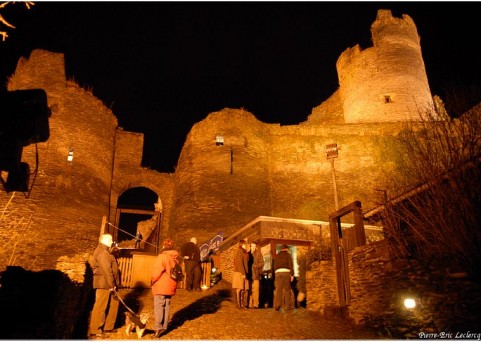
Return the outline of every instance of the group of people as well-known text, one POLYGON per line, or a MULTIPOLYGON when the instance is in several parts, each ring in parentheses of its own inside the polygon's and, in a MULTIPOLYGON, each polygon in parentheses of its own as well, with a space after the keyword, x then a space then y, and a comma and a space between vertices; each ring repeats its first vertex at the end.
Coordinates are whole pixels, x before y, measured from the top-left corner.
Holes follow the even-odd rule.
POLYGON ((259 308, 260 287, 260 280, 262 275, 264 264, 264 259, 262 254, 255 243, 248 244, 245 240, 240 240, 234 256, 234 271, 232 281, 233 294, 235 298, 237 308, 242 309, 249 307, 255 309, 259 308))
MULTIPOLYGON (((179 252, 175 247, 173 239, 165 239, 162 243, 160 252, 155 258, 151 275, 151 288, 154 304, 154 337, 159 338, 167 329, 169 320, 171 299, 176 293, 178 282, 170 277, 170 270, 183 259, 186 273, 185 288, 189 291, 202 291, 200 286, 202 274, 200 252, 196 238, 192 237, 190 241, 182 245, 179 252)), ((119 306, 119 298, 117 294, 117 288, 120 284, 120 274, 117 260, 118 250, 111 234, 102 234, 90 262, 92 267, 93 275, 93 287, 95 291, 95 301, 91 314, 89 329, 89 334, 98 337, 103 337, 105 333, 113 332, 119 306)), ((256 243, 248 243, 244 240, 240 240, 234 258, 234 270, 232 282, 237 308, 241 309, 250 308, 259 309, 260 289, 260 283, 264 266, 264 258, 256 243)), ((274 262, 275 279, 274 302, 274 308, 277 312, 282 307, 292 309, 294 305, 291 284, 293 280, 293 262, 287 245, 283 245, 274 262)))
MULTIPOLYGON (((180 253, 174 248, 174 242, 171 238, 162 241, 161 251, 155 258, 151 275, 151 287, 154 303, 154 337, 160 337, 167 329, 170 313, 170 303, 177 290, 177 281, 171 278, 170 271, 176 264, 180 264, 179 257, 184 258, 186 278, 186 290, 191 291, 201 291, 201 270, 200 250, 197 244, 197 240, 194 236, 190 241, 181 246, 180 253)), ((111 234, 102 234, 99 239, 99 243, 94 252, 90 262, 93 273, 93 287, 95 291, 95 300, 91 315, 89 327, 89 335, 101 338, 106 333, 113 332, 119 307, 119 298, 117 294, 117 288, 120 283, 120 274, 117 260, 118 250, 111 234)))
MULTIPOLYGON (((232 281, 232 288, 237 308, 242 309, 250 308, 259 309, 260 289, 260 281, 263 273, 264 263, 264 258, 256 243, 252 243, 248 244, 245 240, 240 240, 234 256, 234 271, 232 281)), ((287 245, 282 245, 279 252, 274 260, 274 270, 275 274, 274 291, 274 309, 278 312, 283 306, 287 311, 294 308, 293 292, 291 287, 291 283, 294 279, 294 274, 293 261, 287 245)))

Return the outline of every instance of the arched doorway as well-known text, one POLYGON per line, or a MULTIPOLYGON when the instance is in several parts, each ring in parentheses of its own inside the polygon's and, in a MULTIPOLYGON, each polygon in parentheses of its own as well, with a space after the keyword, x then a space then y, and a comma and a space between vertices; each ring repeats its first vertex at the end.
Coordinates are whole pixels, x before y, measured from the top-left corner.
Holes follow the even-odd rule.
POLYGON ((161 206, 157 193, 145 187, 135 187, 124 191, 118 199, 115 222, 116 231, 114 233, 114 238, 122 249, 139 249, 146 252, 158 252, 159 238, 160 240, 161 206), (136 237, 139 232, 142 238, 140 244, 136 244, 136 237))

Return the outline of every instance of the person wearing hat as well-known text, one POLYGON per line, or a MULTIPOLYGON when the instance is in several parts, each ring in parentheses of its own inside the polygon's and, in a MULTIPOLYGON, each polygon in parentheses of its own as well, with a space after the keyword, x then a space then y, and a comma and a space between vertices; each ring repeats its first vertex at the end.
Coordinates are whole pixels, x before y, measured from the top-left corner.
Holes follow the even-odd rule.
POLYGON ((119 283, 119 269, 116 258, 111 254, 110 250, 113 244, 113 238, 111 234, 102 234, 99 239, 99 243, 93 254, 91 261, 91 265, 93 274, 93 287, 95 290, 95 302, 92 310, 89 329, 90 335, 95 335, 98 337, 103 337, 104 333, 115 332, 114 327, 118 313, 119 301, 116 295, 116 290, 119 283))
POLYGON ((285 307, 286 310, 290 310, 294 308, 292 288, 291 287, 291 283, 294 278, 293 261, 287 245, 282 245, 279 252, 274 260, 274 264, 275 278, 274 283, 275 287, 274 292, 274 310, 279 311, 281 307, 285 307))

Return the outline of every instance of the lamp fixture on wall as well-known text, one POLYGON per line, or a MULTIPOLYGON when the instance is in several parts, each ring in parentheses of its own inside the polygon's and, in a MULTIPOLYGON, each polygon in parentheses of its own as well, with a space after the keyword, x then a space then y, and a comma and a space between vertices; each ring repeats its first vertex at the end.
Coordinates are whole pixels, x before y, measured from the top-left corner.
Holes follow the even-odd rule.
POLYGON ((67 161, 70 163, 72 163, 73 159, 73 155, 74 151, 73 148, 70 148, 68 154, 67 161))

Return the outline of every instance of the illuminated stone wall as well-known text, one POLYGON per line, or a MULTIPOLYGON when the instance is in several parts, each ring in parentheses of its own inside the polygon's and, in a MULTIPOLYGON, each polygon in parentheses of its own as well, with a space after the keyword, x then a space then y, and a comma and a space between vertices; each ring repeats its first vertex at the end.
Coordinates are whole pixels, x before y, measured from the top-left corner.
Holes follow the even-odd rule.
MULTIPOLYGON (((173 174, 161 173, 141 166, 144 140, 144 135, 140 133, 125 131, 119 127, 116 132, 115 145, 114 170, 111 193, 109 222, 114 223, 115 219, 118 200, 121 195, 127 190, 138 187, 144 187, 149 189, 157 194, 160 205, 159 210, 161 214, 161 238, 169 235, 170 210, 172 206, 175 180, 173 174)), ((143 236, 144 239, 152 240, 153 237, 143 236)))
POLYGON ((326 158, 326 144, 337 143, 340 149, 339 158, 334 162, 340 207, 360 199, 365 210, 378 205, 382 200, 375 190, 386 182, 385 174, 397 169, 393 138, 401 131, 404 121, 419 120, 421 112, 434 108, 421 52, 420 40, 415 24, 408 15, 395 19, 389 10, 380 10, 371 28, 373 47, 363 50, 358 46, 345 50, 338 59, 337 67, 340 87, 332 96, 314 109, 306 121, 297 125, 283 126, 258 122, 254 115, 243 110, 227 109, 209 114, 207 118, 193 127, 183 147, 176 172, 178 183, 171 225, 182 236, 186 229, 208 239, 220 229, 229 234, 259 215, 316 220, 327 220, 329 214, 335 210, 331 164, 326 158), (216 135, 222 135, 225 140, 224 146, 215 146, 216 135), (230 165, 231 150, 234 161, 230 165))
POLYGON ((112 166, 113 142, 117 120, 109 109, 89 91, 81 88, 75 82, 66 80, 63 54, 34 49, 29 58, 20 58, 15 74, 9 78, 8 91, 41 88, 47 92, 49 106, 53 109, 49 120, 50 128, 50 138, 45 142, 29 145, 23 149, 22 160, 30 165, 30 193, 0 191, 0 209, 5 210, 3 219, 0 223, 1 239, 5 247, 1 262, 2 267, 12 257, 13 263, 30 270, 55 269, 57 258, 64 255, 71 256, 85 253, 96 246, 103 215, 108 214, 108 201, 112 166), (69 164, 67 158, 70 148, 74 153, 74 160, 69 164))
POLYGON ((171 226, 176 230, 178 241, 187 241, 192 236, 197 236, 199 242, 211 239, 217 232, 222 231, 227 235, 232 233, 258 216, 269 214, 271 206, 269 173, 270 161, 269 145, 266 140, 270 139, 268 125, 257 120, 252 114, 242 110, 225 109, 224 111, 210 114, 206 119, 194 125, 185 141, 176 170, 176 188, 175 201, 172 208, 171 226), (224 145, 216 146, 216 135, 223 135, 224 145))
MULTIPOLYGON (((222 230, 226 237, 258 216, 272 216, 327 221, 329 213, 335 210, 331 166, 325 155, 325 144, 336 142, 340 148, 339 158, 335 159, 335 167, 340 207, 359 199, 366 210, 380 203, 380 195, 373 190, 385 181, 382 174, 394 171, 396 157, 391 149, 393 137, 397 135, 406 116, 397 110, 386 116, 380 114, 372 99, 390 89, 407 90, 393 87, 395 82, 400 87, 407 82, 422 99, 418 100, 409 96, 394 98, 391 108, 411 108, 430 98, 416 30, 413 22, 406 16, 402 19, 392 18, 389 11, 380 11, 372 27, 374 48, 352 54, 348 50, 339 58, 340 87, 329 99, 314 109, 307 121, 298 125, 284 126, 262 123, 253 114, 241 109, 227 109, 211 114, 193 126, 186 139, 174 174, 163 174, 141 167, 143 140, 142 133, 127 132, 117 127, 117 120, 111 111, 89 91, 65 79, 64 55, 41 50, 34 50, 30 57, 20 60, 15 74, 9 79, 9 90, 39 88, 45 89, 53 112, 50 122, 51 137, 47 142, 38 144, 39 165, 34 187, 29 199, 17 193, 10 207, 29 220, 31 236, 38 231, 47 232, 47 243, 41 246, 32 238, 31 247, 37 251, 36 259, 51 262, 61 255, 70 255, 94 247, 103 215, 113 222, 118 197, 125 191, 135 186, 145 186, 158 194, 162 209, 162 235, 176 235, 177 241, 188 241, 191 236, 197 236, 199 241, 206 241, 222 230), (373 65, 363 69, 359 61, 377 49, 381 52, 405 51, 410 67, 402 79, 406 61, 397 57, 366 60, 373 65), (362 72, 375 66, 387 70, 367 79, 362 72), (70 148, 74 149, 74 162, 70 165, 65 161, 70 148), (216 137, 221 135, 225 141, 222 146, 216 145, 216 137), (59 245, 56 241, 65 241, 69 243, 59 245), (71 240, 76 241, 74 246, 68 246, 71 240)), ((24 161, 35 167, 35 145, 24 148, 24 161)), ((11 194, 1 192, 0 205, 6 205, 11 194)), ((8 246, 8 236, 3 239, 8 246)))
MULTIPOLYGON (((394 169, 396 154, 390 150, 394 138, 402 127, 402 123, 301 125, 283 126, 263 123, 255 119, 254 115, 244 110, 225 109, 211 114, 192 128, 183 147, 175 173, 176 183, 170 226, 176 233, 179 240, 187 240, 195 234, 201 241, 208 240, 218 232, 223 230, 225 237, 235 233, 238 229, 259 216, 269 216, 326 221, 335 208, 331 162, 326 158, 325 145, 336 141, 341 149, 335 162, 336 180, 340 207, 360 199, 364 208, 369 209, 380 202, 379 193, 374 190, 384 182, 384 172, 394 169), (216 146, 216 138, 220 134, 224 139, 224 146, 216 146)), ((353 222, 347 216, 345 222, 353 222)))

